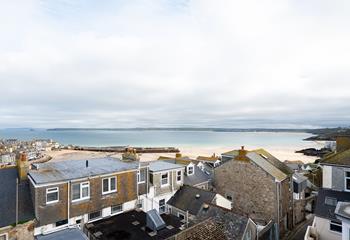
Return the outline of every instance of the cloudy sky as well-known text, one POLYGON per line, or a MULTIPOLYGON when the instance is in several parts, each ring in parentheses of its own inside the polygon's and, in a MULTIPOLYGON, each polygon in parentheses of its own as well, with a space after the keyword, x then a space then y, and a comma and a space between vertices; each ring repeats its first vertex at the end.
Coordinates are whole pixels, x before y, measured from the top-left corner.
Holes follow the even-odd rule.
POLYGON ((177 126, 216 127, 293 127, 349 125, 350 115, 350 1, 308 0, 247 0, 243 1, 221 0, 131 0, 107 1, 83 0, 33 0, 19 1, 12 0, 0 2, 0 127, 173 127, 177 126))

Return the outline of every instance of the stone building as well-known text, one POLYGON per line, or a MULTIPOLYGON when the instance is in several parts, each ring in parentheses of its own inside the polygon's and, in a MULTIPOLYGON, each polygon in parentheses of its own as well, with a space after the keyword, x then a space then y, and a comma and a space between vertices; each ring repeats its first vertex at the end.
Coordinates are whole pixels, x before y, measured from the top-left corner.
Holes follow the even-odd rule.
POLYGON ((225 160, 219 167, 215 168, 213 184, 216 192, 220 193, 228 199, 232 201, 232 207, 234 211, 245 214, 256 221, 267 223, 271 220, 275 222, 282 234, 288 229, 293 228, 293 198, 292 171, 276 158, 266 151, 262 149, 251 151, 246 151, 243 146, 240 150, 233 151, 223 154, 225 160))

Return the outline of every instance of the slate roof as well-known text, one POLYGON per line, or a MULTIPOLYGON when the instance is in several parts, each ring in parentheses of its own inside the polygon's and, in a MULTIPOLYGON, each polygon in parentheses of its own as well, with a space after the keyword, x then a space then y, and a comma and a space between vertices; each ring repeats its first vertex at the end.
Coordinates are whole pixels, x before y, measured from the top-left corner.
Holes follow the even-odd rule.
POLYGON ((334 165, 348 167, 350 166, 350 149, 339 153, 335 153, 327 155, 321 160, 320 164, 323 165, 334 165))
MULTIPOLYGON (((18 172, 16 168, 6 168, 4 169, 0 169, 0 228, 14 224, 16 220, 16 180, 18 176, 18 172)), ((34 214, 33 206, 30 193, 29 185, 29 181, 24 181, 19 183, 18 190, 18 195, 19 221, 22 222, 35 219, 34 214)))
POLYGON ((210 175, 209 175, 205 173, 196 165, 194 167, 194 174, 190 175, 185 175, 184 178, 184 184, 187 185, 193 186, 207 182, 209 182, 211 178, 210 175))
POLYGON ((187 211, 192 215, 197 215, 201 208, 203 203, 212 203, 216 195, 216 193, 197 188, 185 185, 184 185, 171 197, 167 203, 169 205, 173 206, 186 212, 187 211), (196 198, 197 194, 199 194, 200 198, 196 198))
POLYGON ((156 172, 169 170, 183 168, 185 167, 182 165, 172 163, 165 161, 154 161, 149 163, 149 170, 153 172, 156 172))
POLYGON ((88 240, 87 236, 80 230, 76 228, 72 228, 70 229, 66 229, 46 235, 42 235, 36 236, 35 240, 88 240))
POLYGON ((219 239, 222 240, 231 240, 242 239, 245 230, 249 220, 247 217, 236 214, 231 211, 209 204, 209 209, 205 210, 202 206, 197 216, 196 221, 198 224, 192 227, 186 236, 186 239, 191 240, 200 240, 198 239, 215 240, 219 239))
POLYGON ((350 202, 338 202, 337 206, 335 210, 335 214, 341 218, 345 218, 349 220, 350 218, 350 202))
POLYGON ((285 174, 288 175, 290 175, 294 173, 294 171, 288 167, 285 163, 282 162, 274 156, 267 151, 263 149, 257 149, 252 151, 255 152, 262 156, 273 165, 276 167, 285 174))
MULTIPOLYGON (((247 151, 246 156, 247 158, 256 164, 276 179, 276 180, 281 181, 285 179, 293 173, 293 171, 287 166, 265 150, 263 149, 256 149, 258 150, 247 151)), ((234 150, 222 154, 222 155, 229 156, 233 158, 237 156, 240 152, 238 150, 234 150)), ((230 161, 226 161, 223 165, 228 162, 230 161)), ((221 164, 219 167, 222 166, 221 164)))
POLYGON ((100 175, 130 170, 138 168, 138 162, 124 162, 118 159, 114 158, 95 158, 97 159, 79 160, 70 160, 54 162, 50 162, 38 164, 38 170, 30 170, 29 173, 30 176, 36 184, 42 184, 56 182, 65 181, 100 175), (88 161, 88 167, 86 167, 86 161, 88 161))
POLYGON ((335 210, 338 202, 350 202, 350 192, 339 191, 320 188, 318 194, 316 203, 315 214, 316 216, 336 221, 335 210))

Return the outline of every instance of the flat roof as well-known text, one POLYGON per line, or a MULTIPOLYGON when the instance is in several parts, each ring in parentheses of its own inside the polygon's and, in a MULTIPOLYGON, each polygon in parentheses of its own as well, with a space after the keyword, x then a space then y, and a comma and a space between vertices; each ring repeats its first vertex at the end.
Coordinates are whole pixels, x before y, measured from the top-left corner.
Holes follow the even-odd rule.
POLYGON ((150 171, 154 172, 170 170, 175 169, 181 168, 185 168, 185 166, 183 165, 172 163, 164 161, 154 161, 149 163, 149 167, 150 171))
POLYGON ((41 184, 57 182, 65 181, 89 177, 112 173, 130 170, 137 169, 139 165, 139 162, 124 162, 119 159, 115 158, 94 158, 96 159, 78 160, 69 160, 53 162, 42 163, 37 165, 38 169, 29 171, 30 176, 36 184, 41 184), (86 161, 88 161, 88 167, 86 167, 86 161))
POLYGON ((153 236, 149 234, 152 230, 146 228, 146 212, 133 210, 128 212, 123 213, 107 218, 90 223, 85 225, 88 232, 93 235, 95 240, 138 240, 142 239, 144 240, 167 239, 181 231, 180 228, 183 223, 181 223, 181 219, 173 215, 169 214, 162 214, 161 216, 165 223, 166 227, 162 229, 157 231, 156 235, 153 236))
POLYGON ((69 228, 71 229, 66 229, 46 235, 42 235, 36 236, 35 240, 88 240, 87 236, 80 230, 76 228, 69 228))

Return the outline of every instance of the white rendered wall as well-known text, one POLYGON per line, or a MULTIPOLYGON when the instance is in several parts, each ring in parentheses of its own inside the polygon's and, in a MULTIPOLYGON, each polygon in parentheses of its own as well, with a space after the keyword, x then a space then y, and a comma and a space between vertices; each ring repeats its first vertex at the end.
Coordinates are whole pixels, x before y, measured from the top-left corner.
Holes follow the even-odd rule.
POLYGON ((332 167, 330 166, 323 166, 323 186, 324 188, 328 188, 331 189, 332 187, 332 167))

